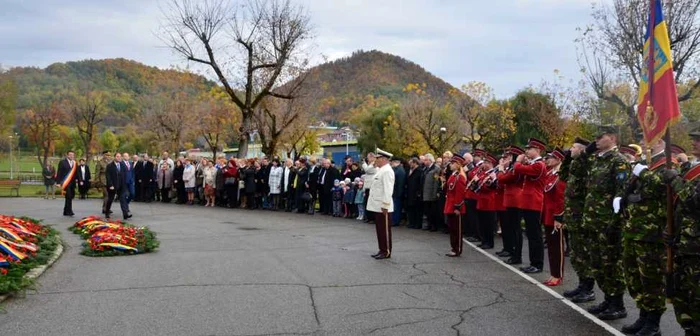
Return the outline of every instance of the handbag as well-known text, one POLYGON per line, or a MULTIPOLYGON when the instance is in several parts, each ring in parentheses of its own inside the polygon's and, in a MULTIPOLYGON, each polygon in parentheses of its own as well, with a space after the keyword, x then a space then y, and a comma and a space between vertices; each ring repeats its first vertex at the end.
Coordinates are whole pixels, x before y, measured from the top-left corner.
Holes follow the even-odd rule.
POLYGON ((312 196, 310 192, 306 191, 301 196, 301 200, 305 202, 308 202, 312 200, 312 196))

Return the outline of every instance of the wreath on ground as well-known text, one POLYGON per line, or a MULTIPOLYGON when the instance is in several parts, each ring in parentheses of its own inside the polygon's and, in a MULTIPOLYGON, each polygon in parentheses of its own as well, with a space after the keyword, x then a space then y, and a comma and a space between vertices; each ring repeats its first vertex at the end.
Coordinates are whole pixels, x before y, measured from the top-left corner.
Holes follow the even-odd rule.
POLYGON ((96 257, 130 255, 151 252, 155 251, 159 246, 159 242, 156 237, 156 234, 147 227, 137 227, 127 223, 118 221, 113 221, 95 216, 90 216, 81 219, 68 229, 74 233, 79 235, 86 240, 83 244, 83 248, 81 254, 88 256, 96 257))
POLYGON ((58 231, 48 226, 42 225, 40 220, 26 217, 17 217, 0 215, 0 295, 19 291, 33 286, 35 280, 24 277, 29 271, 39 266, 47 264, 61 243, 58 231))

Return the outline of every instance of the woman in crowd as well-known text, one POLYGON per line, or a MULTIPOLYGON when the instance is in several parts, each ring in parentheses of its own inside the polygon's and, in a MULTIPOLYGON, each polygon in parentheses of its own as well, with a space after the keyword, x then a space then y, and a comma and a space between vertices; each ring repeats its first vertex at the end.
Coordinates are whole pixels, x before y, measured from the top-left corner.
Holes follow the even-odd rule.
POLYGON ((43 173, 45 189, 45 194, 44 199, 48 199, 50 194, 52 199, 55 199, 55 192, 56 176, 56 172, 51 161, 47 160, 46 166, 43 169, 43 173))
POLYGON ((214 167, 213 162, 206 161, 206 167, 203 168, 202 171, 204 190, 204 196, 206 200, 206 206, 214 207, 216 198, 216 179, 217 169, 214 167))
POLYGON ((272 159, 271 165, 268 184, 269 186, 271 202, 271 208, 274 210, 278 210, 280 201, 280 195, 282 191, 282 186, 281 186, 283 174, 283 170, 278 159, 272 159))
POLYGON ((192 163, 191 159, 186 159, 186 161, 183 173, 183 180, 185 188, 187 195, 187 205, 194 205, 194 194, 196 186, 196 169, 192 163))
POLYGON ((186 200, 185 186, 183 180, 184 167, 181 160, 177 159, 175 163, 175 167, 173 171, 173 186, 175 187, 176 191, 177 200, 176 201, 177 204, 185 204, 186 200))
POLYGON ((265 170, 262 166, 260 162, 256 160, 253 165, 255 169, 255 192, 256 208, 265 209, 265 205, 264 200, 266 198, 265 191, 267 189, 266 182, 265 170))
POLYGON ((255 194, 256 192, 255 163, 255 159, 249 159, 245 164, 241 172, 241 180, 244 181, 244 192, 246 200, 246 209, 252 210, 256 208, 255 194))
POLYGON ((160 190, 161 200, 164 203, 170 203, 170 191, 172 187, 173 181, 173 172, 170 168, 169 163, 165 162, 161 166, 156 175, 157 179, 158 189, 160 190))
POLYGON ((224 188, 227 196, 228 204, 227 204, 229 208, 234 208, 238 206, 237 202, 238 198, 239 179, 240 177, 238 166, 236 159, 231 158, 226 166, 222 170, 223 177, 224 181, 224 188))

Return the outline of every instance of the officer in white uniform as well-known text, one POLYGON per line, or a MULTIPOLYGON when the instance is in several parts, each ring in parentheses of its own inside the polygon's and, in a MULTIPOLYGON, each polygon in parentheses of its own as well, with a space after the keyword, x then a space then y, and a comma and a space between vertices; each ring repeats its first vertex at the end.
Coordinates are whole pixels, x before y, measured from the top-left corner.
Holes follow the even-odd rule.
POLYGON ((371 185, 367 207, 368 210, 374 213, 376 230, 379 248, 379 252, 371 257, 378 260, 391 258, 392 243, 391 236, 391 224, 390 219, 394 209, 392 197, 395 178, 393 170, 389 164, 389 162, 393 155, 380 149, 377 149, 377 158, 375 164, 378 170, 374 176, 371 185))

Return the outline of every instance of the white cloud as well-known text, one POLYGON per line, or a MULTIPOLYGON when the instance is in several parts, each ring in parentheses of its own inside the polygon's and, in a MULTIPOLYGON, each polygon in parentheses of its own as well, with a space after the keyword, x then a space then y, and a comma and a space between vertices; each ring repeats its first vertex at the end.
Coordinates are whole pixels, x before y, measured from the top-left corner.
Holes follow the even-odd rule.
MULTIPOLYGON (((565 76, 578 76, 573 40, 576 36, 575 28, 589 22, 590 0, 500 0, 492 1, 470 0, 438 0, 429 2, 416 0, 301 0, 311 13, 317 36, 315 50, 331 59, 347 56, 357 49, 377 49, 407 58, 456 86, 474 80, 484 81, 494 87, 499 96, 507 96, 526 86, 550 75, 553 69, 559 68, 565 76)), ((4 0, 3 10, 0 14, 0 63, 12 66, 46 66, 54 62, 93 58, 108 58, 123 57, 162 67, 183 63, 153 34, 158 28, 161 14, 156 0, 65 1, 57 0, 4 0)))

